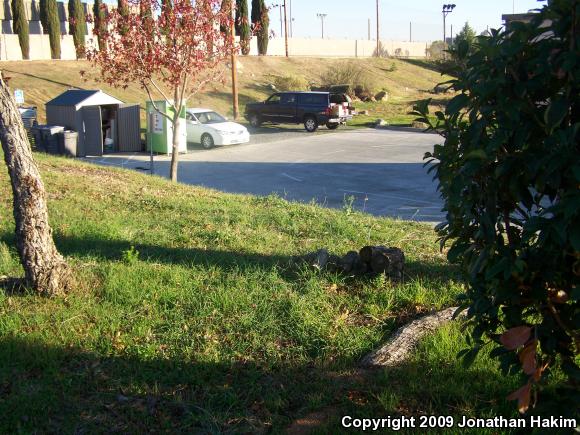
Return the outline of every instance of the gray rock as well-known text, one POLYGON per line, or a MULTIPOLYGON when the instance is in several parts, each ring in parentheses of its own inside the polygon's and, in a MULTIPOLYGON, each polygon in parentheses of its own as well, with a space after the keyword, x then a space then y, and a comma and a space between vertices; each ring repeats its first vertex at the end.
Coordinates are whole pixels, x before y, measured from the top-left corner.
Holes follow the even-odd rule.
POLYGON ((430 127, 428 125, 428 124, 421 122, 417 121, 413 121, 412 126, 414 128, 425 130, 430 127))
POLYGON ((445 85, 439 84, 435 86, 433 91, 434 91, 435 94, 445 93, 450 92, 448 85, 445 85))
POLYGON ((311 266, 316 268, 320 270, 325 268, 330 258, 329 252, 325 249, 321 249, 308 255, 308 259, 311 261, 308 261, 311 266))
POLYGON ((375 123, 375 127, 378 128, 388 127, 389 125, 390 124, 386 121, 382 119, 377 119, 375 123))
POLYGON ((356 263, 361 261, 358 252, 354 251, 349 251, 341 260, 341 266, 342 270, 346 273, 350 273, 353 269, 354 268, 356 263))
POLYGON ((389 98, 389 96, 387 92, 385 91, 381 91, 375 95, 375 100, 378 101, 387 101, 389 98))

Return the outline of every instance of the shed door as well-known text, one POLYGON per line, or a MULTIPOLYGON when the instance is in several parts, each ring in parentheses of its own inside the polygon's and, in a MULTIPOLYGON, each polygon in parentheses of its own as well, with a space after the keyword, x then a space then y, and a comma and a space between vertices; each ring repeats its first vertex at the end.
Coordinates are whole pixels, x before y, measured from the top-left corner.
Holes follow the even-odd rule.
POLYGON ((101 110, 100 106, 86 106, 82 108, 82 114, 84 129, 84 139, 85 155, 92 156, 102 156, 103 152, 103 146, 102 123, 101 110))
POLYGON ((122 152, 132 152, 141 151, 142 149, 140 133, 140 105, 120 105, 117 112, 118 150, 122 152))

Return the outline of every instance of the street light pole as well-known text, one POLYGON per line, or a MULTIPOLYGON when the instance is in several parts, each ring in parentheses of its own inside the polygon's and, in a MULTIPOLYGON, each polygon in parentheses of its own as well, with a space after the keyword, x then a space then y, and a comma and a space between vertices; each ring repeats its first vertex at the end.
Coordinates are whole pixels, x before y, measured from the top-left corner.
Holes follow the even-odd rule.
POLYGON ((328 14, 317 13, 317 17, 321 19, 322 31, 322 39, 324 39, 324 20, 327 15, 328 14))
POLYGON ((377 40, 376 47, 377 57, 380 57, 380 39, 379 20, 379 0, 376 0, 376 12, 377 30, 376 28, 377 34, 377 40))
POLYGON ((444 51, 443 55, 445 59, 446 57, 446 53, 445 51, 447 47, 446 36, 446 16, 453 11, 456 6, 455 4, 444 4, 443 7, 442 11, 443 17, 443 43, 444 51))

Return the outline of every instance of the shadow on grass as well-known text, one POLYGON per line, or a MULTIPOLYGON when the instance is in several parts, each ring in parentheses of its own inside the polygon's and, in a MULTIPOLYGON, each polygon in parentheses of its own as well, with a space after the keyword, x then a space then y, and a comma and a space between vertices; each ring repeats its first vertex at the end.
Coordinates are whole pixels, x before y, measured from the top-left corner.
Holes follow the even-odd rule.
POLYGON ((401 58, 399 60, 410 64, 416 66, 430 70, 436 72, 443 74, 443 67, 435 62, 423 59, 401 58))
POLYGON ((72 84, 58 81, 32 74, 3 68, 3 71, 28 77, 52 83, 59 85, 64 86, 71 89, 84 89, 79 87, 72 84))
MULTIPOLYGON (((280 255, 264 255, 253 253, 211 250, 206 250, 195 248, 178 248, 136 243, 125 240, 117 240, 90 238, 78 238, 55 234, 54 240, 59 252, 67 257, 82 258, 97 258, 110 261, 122 261, 124 252, 129 251, 133 246, 139 253, 139 260, 147 262, 189 266, 200 265, 220 268, 225 270, 232 269, 248 270, 258 267, 271 268, 280 265, 280 274, 289 281, 300 279, 300 271, 309 265, 300 260, 298 252, 296 256, 280 255)), ((405 266, 404 282, 411 280, 421 280, 438 281, 451 284, 461 280, 460 270, 455 266, 447 263, 442 263, 407 260, 405 266)), ((22 281, 17 278, 6 278, 0 282, 0 287, 7 293, 14 293, 22 289, 22 281)), ((350 283, 357 284, 371 281, 378 275, 369 273, 358 276, 346 277, 350 283)), ((15 237, 13 233, 5 233, 0 236, 0 241, 10 246, 15 246, 15 237)))
MULTIPOLYGON (((0 341, 0 433, 13 433, 281 433, 295 419, 321 409, 332 410, 330 416, 352 415, 356 416, 397 415, 400 408, 412 413, 448 413, 467 402, 472 404, 475 413, 497 413, 498 407, 494 399, 505 393, 505 379, 495 372, 474 370, 462 372, 452 365, 411 363, 393 370, 392 376, 385 370, 331 372, 305 364, 278 366, 249 362, 199 362, 176 356, 145 359, 129 355, 101 355, 78 348, 49 345, 41 341, 4 336, 0 341), (393 408, 386 409, 376 398, 389 391, 393 408), (422 377, 429 372, 428 382, 422 377)), ((329 433, 340 433, 339 421, 331 421, 329 433)))
MULTIPOLYGON (((124 253, 134 247, 139 253, 139 260, 156 263, 192 265, 200 264, 205 265, 215 265, 225 268, 261 265, 270 266, 290 261, 292 257, 211 250, 206 250, 194 248, 176 248, 136 243, 124 240, 113 240, 93 238, 81 238, 71 237, 55 234, 54 240, 59 252, 65 256, 80 257, 95 257, 111 261, 121 261, 124 253)), ((15 236, 11 233, 5 233, 0 236, 0 241, 11 246, 15 246, 15 236)))

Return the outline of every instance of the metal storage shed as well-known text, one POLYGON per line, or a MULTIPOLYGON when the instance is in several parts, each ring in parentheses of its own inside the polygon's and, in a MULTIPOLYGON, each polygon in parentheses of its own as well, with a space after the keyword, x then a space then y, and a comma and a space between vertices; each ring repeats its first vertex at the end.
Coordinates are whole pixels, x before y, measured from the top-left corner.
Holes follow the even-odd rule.
POLYGON ((79 155, 94 155, 99 156, 103 154, 105 139, 110 138, 113 144, 110 151, 130 152, 142 150, 140 134, 140 106, 133 104, 125 104, 121 101, 99 90, 68 90, 46 103, 46 112, 47 124, 54 125, 59 125, 78 132, 78 147, 80 151, 79 155))

